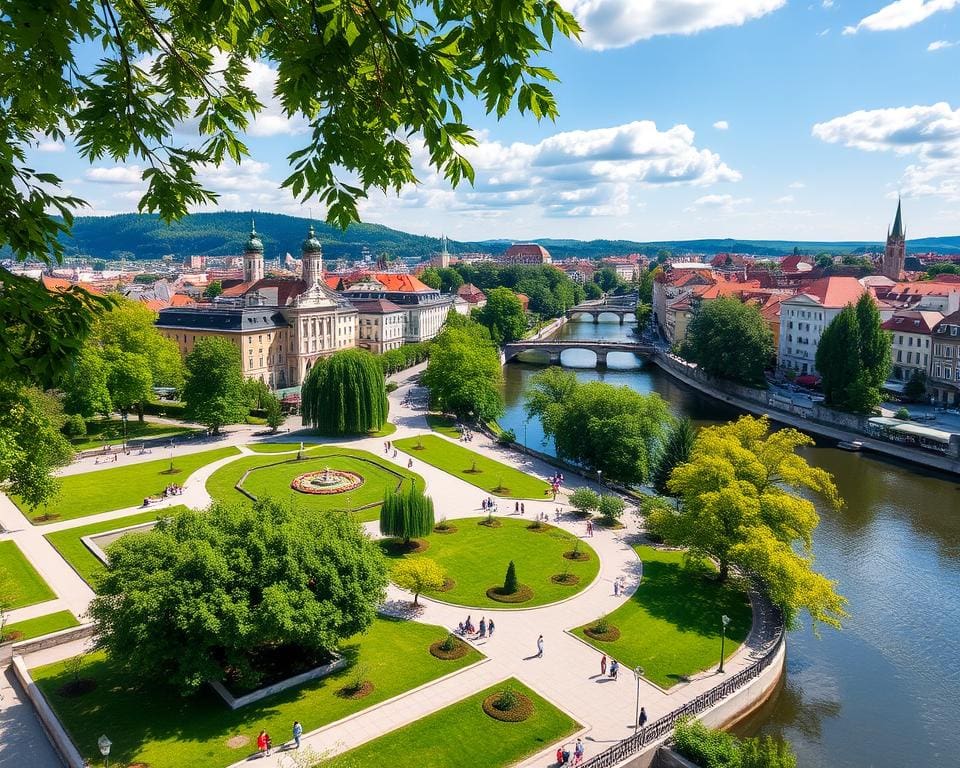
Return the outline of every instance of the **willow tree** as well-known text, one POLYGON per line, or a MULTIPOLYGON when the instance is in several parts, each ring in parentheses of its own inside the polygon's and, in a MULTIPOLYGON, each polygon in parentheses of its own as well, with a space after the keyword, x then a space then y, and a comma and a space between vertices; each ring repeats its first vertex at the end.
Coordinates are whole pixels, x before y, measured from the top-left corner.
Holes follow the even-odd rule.
POLYGON ((382 366, 374 356, 364 350, 344 350, 316 363, 304 382, 302 389, 303 420, 310 423, 322 433, 328 435, 361 434, 380 430, 387 420, 388 403, 382 366))
POLYGON ((411 538, 428 536, 435 526, 434 502, 412 483, 406 491, 389 491, 385 494, 380 515, 380 528, 383 535, 402 538, 407 545, 411 538))

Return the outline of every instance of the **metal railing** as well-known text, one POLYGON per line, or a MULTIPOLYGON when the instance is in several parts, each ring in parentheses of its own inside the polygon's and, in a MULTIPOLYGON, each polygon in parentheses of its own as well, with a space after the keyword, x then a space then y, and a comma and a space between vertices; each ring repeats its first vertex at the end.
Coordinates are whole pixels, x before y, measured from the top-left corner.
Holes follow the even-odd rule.
POLYGON ((723 682, 648 725, 638 732, 582 763, 583 768, 612 768, 642 751, 645 747, 655 744, 672 733, 678 721, 684 718, 701 714, 757 678, 770 666, 784 642, 785 630, 781 615, 777 613, 775 619, 775 638, 762 656, 746 668, 724 680, 723 682))

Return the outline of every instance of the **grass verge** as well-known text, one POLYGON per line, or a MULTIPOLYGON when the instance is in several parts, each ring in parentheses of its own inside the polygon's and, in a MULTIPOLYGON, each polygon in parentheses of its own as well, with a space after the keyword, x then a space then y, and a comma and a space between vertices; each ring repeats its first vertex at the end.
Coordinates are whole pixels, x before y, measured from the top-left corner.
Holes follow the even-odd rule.
POLYGON ((4 627, 4 641, 13 635, 13 640, 18 642, 23 640, 27 640, 80 625, 77 620, 70 611, 63 610, 31 619, 9 624, 4 627))
POLYGON ((0 587, 4 592, 6 608, 13 610, 56 598, 55 594, 21 551, 13 540, 0 541, 0 587))

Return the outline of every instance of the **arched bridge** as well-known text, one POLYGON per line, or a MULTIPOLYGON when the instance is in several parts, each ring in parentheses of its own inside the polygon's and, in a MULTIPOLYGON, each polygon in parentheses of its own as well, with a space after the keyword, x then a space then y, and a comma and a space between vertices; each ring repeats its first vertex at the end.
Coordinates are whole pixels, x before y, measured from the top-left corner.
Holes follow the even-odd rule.
POLYGON ((620 303, 614 303, 609 301, 601 303, 587 303, 575 306, 566 312, 566 317, 569 319, 579 316, 589 315, 595 324, 599 322, 600 315, 605 313, 615 315, 619 318, 620 325, 624 324, 626 318, 633 318, 635 314, 636 304, 620 303))
POLYGON ((610 352, 623 352, 632 353, 639 356, 648 357, 654 354, 655 348, 650 344, 628 341, 601 341, 569 340, 565 341, 549 340, 530 340, 508 343, 503 346, 504 362, 509 362, 524 352, 531 351, 539 351, 549 353, 549 365, 561 365, 561 352, 571 349, 586 350, 594 352, 597 357, 597 368, 607 368, 607 357, 610 352))

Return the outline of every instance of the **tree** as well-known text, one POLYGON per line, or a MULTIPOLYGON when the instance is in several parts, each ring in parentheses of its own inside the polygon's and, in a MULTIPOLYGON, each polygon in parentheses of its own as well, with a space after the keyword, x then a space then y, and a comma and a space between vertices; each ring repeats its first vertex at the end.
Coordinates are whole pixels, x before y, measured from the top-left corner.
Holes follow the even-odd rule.
POLYGON ((666 439, 657 452, 656 458, 651 476, 651 483, 657 492, 662 495, 671 495, 669 491, 668 482, 674 469, 689 460, 696 437, 696 430, 691 420, 687 417, 683 417, 672 424, 667 434, 666 439))
POLYGON ((656 444, 661 440, 669 415, 666 404, 658 394, 642 395, 625 386, 617 387, 601 382, 592 382, 578 385, 566 402, 550 433, 554 438, 558 455, 562 458, 576 462, 595 472, 599 469, 607 479, 626 483, 642 483, 648 475, 656 444))
POLYGON ((304 422, 310 423, 324 435, 363 434, 381 429, 387 420, 389 405, 385 389, 385 380, 382 367, 374 356, 364 350, 348 349, 335 353, 325 360, 318 360, 302 385, 302 405, 304 422))
POLYGON ((380 513, 380 534, 403 539, 404 544, 409 544, 411 539, 430 535, 435 525, 433 501, 411 482, 409 488, 405 491, 388 490, 385 494, 380 513))
POLYGON ((257 655, 286 648, 289 655, 308 656, 335 649, 342 639, 369 628, 385 595, 387 569, 378 546, 364 532, 360 523, 347 513, 287 505, 263 499, 253 505, 216 503, 208 511, 186 511, 171 518, 162 518, 151 532, 122 538, 109 547, 109 565, 89 610, 96 625, 96 645, 109 653, 112 662, 155 684, 171 685, 189 694, 211 679, 255 686, 261 678, 257 655))
POLYGON ((60 405, 54 398, 38 389, 19 386, 11 382, 0 382, 0 490, 9 495, 19 496, 32 509, 53 498, 59 489, 59 484, 51 474, 53 470, 69 463, 73 456, 73 450, 61 432, 64 421, 60 405))
POLYGON ((552 366, 531 377, 524 392, 524 409, 528 419, 537 417, 543 426, 545 435, 555 435, 558 422, 564 411, 566 401, 572 394, 578 385, 576 374, 556 366, 552 366))
POLYGON ((429 389, 431 407, 464 418, 474 418, 485 421, 502 415, 504 407, 501 387, 503 374, 498 352, 487 336, 484 327, 473 324, 467 328, 448 328, 432 343, 428 366, 421 378, 421 383, 429 389))
POLYGON ((437 268, 432 266, 427 268, 422 272, 420 273, 419 278, 423 283, 432 288, 439 290, 442 282, 441 277, 437 268))
POLYGON ((394 567, 390 575, 391 579, 398 587, 414 593, 414 605, 418 604, 419 593, 426 591, 435 591, 441 589, 446 581, 446 572, 436 561, 423 557, 403 560, 394 567))
POLYGON ((892 365, 890 350, 892 339, 890 334, 882 330, 879 313, 871 296, 865 293, 856 304, 844 307, 825 329, 818 344, 815 365, 822 378, 822 385, 826 405, 856 413, 869 413, 882 399, 881 387, 889 375, 892 365))
POLYGON ((204 298, 213 299, 221 295, 223 291, 222 282, 218 280, 214 280, 207 286, 203 292, 204 298))
POLYGON ((622 286, 624 282, 615 269, 609 267, 605 267, 596 271, 593 276, 593 282, 599 286, 603 292, 608 293, 614 292, 618 288, 622 286))
POLYGON ((821 268, 825 269, 833 266, 833 258, 831 254, 827 253, 820 253, 816 258, 815 262, 815 266, 821 268))
POLYGON ((77 414, 85 418, 91 418, 97 414, 108 415, 113 409, 108 384, 108 369, 103 357, 94 349, 86 348, 72 360, 72 364, 61 385, 64 393, 64 408, 68 413, 77 414))
POLYGON ((927 377, 925 371, 915 368, 904 388, 904 394, 910 399, 914 401, 919 401, 925 399, 927 395, 927 377))
POLYGON ((519 589, 519 582, 516 573, 515 565, 513 560, 511 560, 508 565, 505 576, 504 583, 502 590, 502 594, 507 595, 514 595, 519 589))
POLYGON ((700 303, 689 324, 686 337, 681 347, 681 355, 688 360, 696 363, 710 375, 751 386, 761 386, 765 384, 764 371, 773 358, 774 350, 772 332, 755 305, 743 303, 736 298, 722 297, 711 301, 700 303))
POLYGON ((137 405, 150 400, 154 381, 148 360, 145 355, 114 350, 107 361, 107 384, 112 404, 124 414, 137 405))
POLYGON ((622 498, 614 495, 602 495, 599 501, 598 512, 607 524, 611 524, 617 521, 622 516, 626 506, 622 498))
POLYGON ((637 304, 635 312, 638 329, 644 329, 648 325, 653 313, 652 304, 641 302, 637 304))
POLYGON ((600 495, 596 492, 589 488, 582 487, 577 489, 569 496, 569 502, 573 508, 583 515, 589 514, 597 510, 600 504, 600 495))
POLYGON ((645 304, 652 305, 653 299, 653 286, 654 280, 658 273, 662 273, 662 269, 658 267, 651 267, 644 271, 640 278, 638 288, 638 301, 645 304))
POLYGON ((526 319, 522 304, 516 294, 508 288, 502 287, 490 290, 487 294, 487 302, 479 312, 479 322, 489 329, 491 337, 497 344, 508 343, 522 337, 526 329, 526 319))
MULTIPOLYGON (((11 0, 3 10, 9 30, 0 67, 5 72, 3 146, 7 148, 0 173, 0 246, 10 246, 18 260, 60 261, 75 211, 87 203, 62 190, 59 176, 30 166, 26 151, 42 137, 62 142, 69 133, 82 156, 92 162, 106 157, 143 163, 140 211, 157 212, 167 221, 183 216, 192 207, 213 203, 217 196, 200 181, 203 169, 250 155, 241 134, 264 108, 250 84, 255 61, 276 67, 275 93, 284 113, 309 125, 305 145, 290 155, 292 171, 283 184, 299 199, 317 198, 325 205, 327 218, 343 226, 358 219, 357 204, 371 189, 396 190, 417 180, 408 136, 417 136, 430 166, 454 185, 475 175, 461 149, 478 141, 463 117, 464 106, 477 101, 500 119, 512 110, 554 120, 558 113, 554 96, 544 84, 556 78, 541 60, 556 35, 577 36, 580 30, 572 15, 552 0, 520 0, 491 9, 485 0, 439 0, 427 7, 415 0, 381 4, 291 2, 263 3, 252 0, 196 5, 175 1, 39 6, 30 0, 11 0)), ((80 348, 89 316, 88 307, 36 290, 1 270, 0 281, 18 308, 8 316, 22 318, 15 341, 3 336, 0 360, 13 362, 20 339, 40 336, 54 358, 40 365, 20 364, 24 371, 59 368, 62 360, 80 348), (70 312, 50 321, 55 308, 70 312)), ((9 371, 0 367, 0 379, 7 380, 9 371)))
POLYGON ((596 283, 588 282, 583 285, 585 298, 592 300, 601 298, 603 294, 602 290, 596 283))
POLYGON ((453 293, 465 283, 459 272, 449 267, 438 269, 438 274, 440 278, 440 290, 445 293, 453 293))
POLYGON ((814 622, 840 627, 845 601, 835 590, 835 583, 813 570, 812 536, 820 520, 810 494, 837 509, 843 504, 829 472, 812 467, 795 450, 813 444, 813 439, 794 429, 783 429, 770 433, 769 419, 745 416, 730 424, 703 428, 698 435, 689 461, 675 468, 668 485, 681 502, 675 511, 667 505, 652 506, 648 518, 651 530, 672 544, 687 547, 692 557, 710 557, 719 564, 719 580, 726 580, 733 564, 758 577, 762 588, 791 624, 801 610, 806 610, 814 622))
POLYGON ((287 415, 283 410, 280 400, 276 395, 271 394, 264 402, 264 406, 266 421, 272 432, 276 433, 279 428, 286 422, 287 415))
POLYGON ((248 413, 240 353, 236 346, 228 340, 220 337, 200 338, 186 359, 187 378, 182 395, 186 404, 186 418, 210 427, 216 435, 224 425, 242 422, 248 413))

